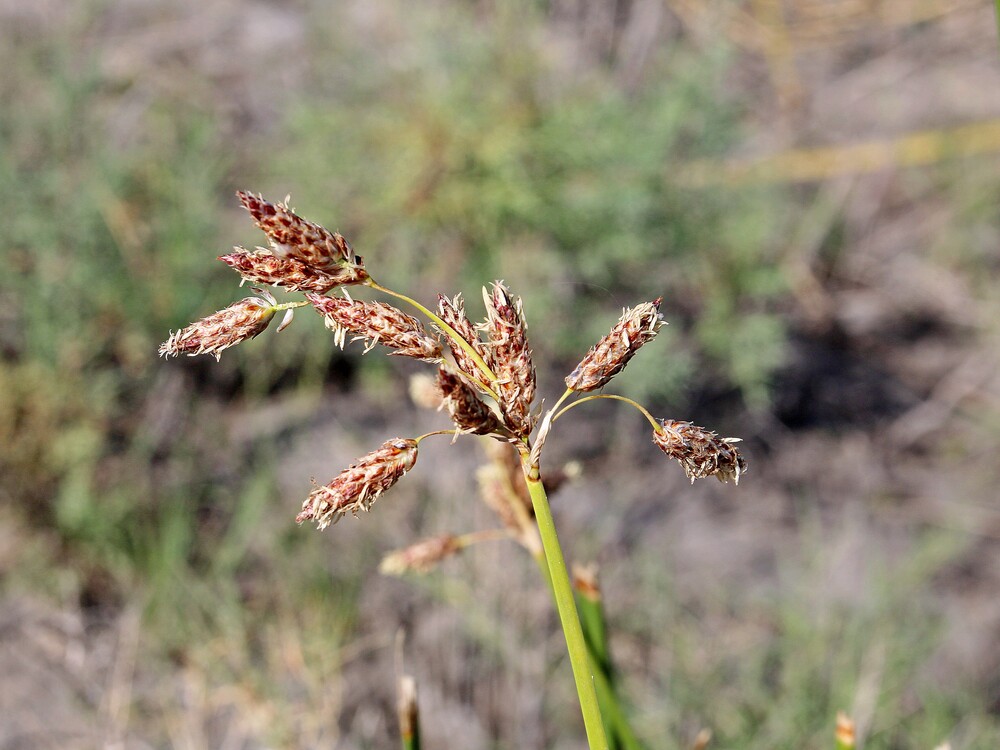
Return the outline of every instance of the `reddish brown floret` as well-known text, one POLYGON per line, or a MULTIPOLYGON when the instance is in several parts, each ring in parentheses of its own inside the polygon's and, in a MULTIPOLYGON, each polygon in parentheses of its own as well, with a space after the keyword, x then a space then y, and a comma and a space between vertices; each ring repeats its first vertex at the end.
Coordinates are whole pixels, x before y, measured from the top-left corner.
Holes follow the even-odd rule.
POLYGON ((248 192, 238 191, 237 195, 257 225, 268 237, 274 255, 299 261, 312 268, 333 275, 339 267, 352 267, 364 271, 364 261, 354 254, 353 248, 343 236, 302 218, 293 212, 283 203, 274 204, 248 192))
POLYGON ((520 298, 512 298, 508 289, 500 282, 494 282, 491 293, 484 289, 487 317, 482 327, 488 335, 487 362, 497 379, 493 384, 505 422, 518 437, 528 436, 534 425, 534 416, 531 412, 531 404, 534 398, 536 385, 535 372, 527 339, 527 325, 524 317, 520 298))
POLYGON ((625 310, 610 332, 595 345, 565 380, 567 386, 572 390, 586 392, 601 388, 623 369, 641 346, 654 338, 663 323, 659 311, 660 299, 625 310))
POLYGON ((475 434, 488 434, 500 431, 503 429, 492 409, 480 399, 474 390, 458 376, 441 367, 438 372, 436 384, 445 405, 455 425, 463 432, 475 434))
POLYGON ((719 438, 716 433, 688 422, 668 420, 658 420, 660 427, 653 433, 653 442, 668 456, 678 461, 692 482, 696 479, 714 476, 721 482, 732 480, 738 485, 740 475, 747 470, 747 463, 733 443, 740 442, 739 438, 719 438))
MULTIPOLYGON (((479 356, 485 360, 486 350, 475 328, 466 316, 463 299, 460 294, 451 299, 439 294, 439 301, 438 308, 441 319, 451 327, 479 356)), ((466 349, 459 344, 447 331, 442 331, 458 368, 474 382, 482 382, 487 377, 479 365, 466 349)))
POLYGON ((363 267, 347 266, 337 266, 329 272, 324 272, 295 259, 278 257, 265 248, 258 248, 254 253, 238 246, 233 253, 221 256, 218 258, 235 270, 246 280, 256 283, 283 287, 290 291, 305 291, 324 293, 337 286, 363 283, 369 277, 363 267))
POLYGON ((419 320, 386 303, 355 300, 348 297, 330 297, 310 293, 305 296, 318 312, 323 315, 327 326, 337 334, 339 342, 342 346, 348 334, 367 340, 369 350, 377 343, 393 349, 392 354, 411 357, 435 363, 441 361, 442 351, 440 342, 428 333, 419 320))
POLYGON ((364 456, 324 486, 316 489, 309 495, 296 519, 299 524, 312 519, 321 530, 336 522, 348 513, 356 514, 361 511, 368 511, 376 499, 414 466, 417 458, 417 441, 410 439, 395 438, 386 442, 376 450, 364 456))
POLYGON ((159 354, 166 357, 184 354, 191 356, 208 353, 219 359, 225 349, 255 337, 265 330, 275 314, 275 301, 269 294, 267 298, 247 297, 172 334, 159 348, 159 354))

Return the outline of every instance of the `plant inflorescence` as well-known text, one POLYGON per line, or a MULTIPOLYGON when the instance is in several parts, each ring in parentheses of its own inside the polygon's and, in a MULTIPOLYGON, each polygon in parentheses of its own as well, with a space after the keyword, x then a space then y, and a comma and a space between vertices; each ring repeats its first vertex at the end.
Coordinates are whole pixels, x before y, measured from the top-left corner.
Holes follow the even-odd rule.
POLYGON ((570 409, 597 399, 614 399, 633 405, 649 421, 655 446, 679 463, 690 480, 711 477, 737 483, 747 464, 733 438, 725 438, 689 422, 654 418, 643 406, 623 396, 599 393, 645 344, 653 340, 664 323, 659 299, 626 309, 607 335, 595 344, 565 379, 566 389, 552 407, 544 411, 535 403, 536 377, 522 301, 500 280, 483 289, 486 318, 476 325, 468 318, 462 297, 439 295, 436 312, 403 294, 376 283, 345 237, 299 216, 284 203, 272 203, 250 193, 239 192, 241 202, 270 243, 253 251, 238 247, 219 258, 249 282, 304 293, 304 300, 280 304, 264 289, 174 333, 159 348, 163 356, 210 354, 218 358, 225 349, 262 334, 279 311, 285 312, 279 331, 290 323, 296 308, 310 306, 321 315, 340 347, 350 340, 364 340, 367 351, 380 344, 393 355, 415 358, 437 367, 433 397, 451 418, 452 428, 411 438, 392 437, 307 496, 296 521, 314 521, 321 530, 346 515, 366 511, 416 464, 421 440, 436 434, 488 436, 493 460, 478 475, 482 496, 503 524, 501 529, 432 538, 391 554, 382 563, 383 572, 424 571, 475 542, 499 536, 517 541, 536 559, 552 589, 566 638, 591 748, 607 747, 609 716, 614 720, 612 698, 596 664, 593 645, 587 646, 546 494, 567 475, 566 469, 541 473, 541 456, 545 440, 557 420, 570 409), (415 317, 386 302, 354 299, 348 291, 350 286, 364 286, 408 304, 422 316, 415 317))

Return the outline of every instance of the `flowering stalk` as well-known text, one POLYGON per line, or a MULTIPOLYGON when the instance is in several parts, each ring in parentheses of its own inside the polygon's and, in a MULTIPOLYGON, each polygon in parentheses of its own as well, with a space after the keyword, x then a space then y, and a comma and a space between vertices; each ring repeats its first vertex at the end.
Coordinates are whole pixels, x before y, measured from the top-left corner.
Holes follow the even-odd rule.
POLYGON ((556 531, 546 492, 538 473, 538 466, 525 461, 523 465, 525 481, 530 494, 542 543, 550 581, 566 642, 585 726, 589 747, 593 750, 607 750, 608 746, 594 680, 594 674, 590 660, 565 561, 556 531))
MULTIPOLYGON (((241 247, 219 258, 247 280, 305 294, 306 301, 279 304, 269 292, 255 288, 258 296, 245 298, 174 333, 159 347, 162 355, 221 354, 225 349, 256 337, 266 329, 277 311, 287 312, 278 330, 289 324, 294 308, 311 304, 322 316, 342 347, 348 334, 391 349, 391 353, 427 361, 439 368, 431 400, 446 408, 455 429, 441 430, 415 438, 394 438, 362 457, 308 496, 296 521, 313 520, 322 529, 347 515, 366 511, 416 464, 419 441, 432 434, 483 435, 506 444, 488 472, 479 475, 482 496, 498 516, 502 527, 464 535, 444 534, 388 555, 381 568, 387 573, 425 572, 474 542, 499 538, 512 539, 531 553, 552 591, 564 633, 590 750, 609 748, 597 693, 602 694, 616 747, 629 738, 606 664, 596 664, 588 648, 539 467, 543 445, 555 421, 571 409, 600 397, 622 401, 638 409, 652 425, 654 445, 678 462, 691 480, 710 476, 737 483, 747 464, 732 438, 721 438, 712 431, 684 421, 656 419, 641 404, 620 395, 591 393, 605 387, 664 325, 657 300, 626 309, 607 335, 595 344, 565 380, 567 390, 541 418, 533 408, 537 380, 521 301, 499 280, 483 291, 487 318, 476 326, 466 316, 461 294, 451 298, 439 295, 437 314, 408 296, 377 284, 345 237, 296 215, 285 203, 272 203, 245 191, 239 199, 268 239, 269 247, 249 251, 241 247), (335 288, 360 284, 411 305, 430 321, 430 327, 385 302, 354 300, 347 294, 328 296, 335 288), (445 359, 442 336, 452 357, 445 359)), ((420 740, 414 724, 404 727, 404 740, 412 747, 420 740)))

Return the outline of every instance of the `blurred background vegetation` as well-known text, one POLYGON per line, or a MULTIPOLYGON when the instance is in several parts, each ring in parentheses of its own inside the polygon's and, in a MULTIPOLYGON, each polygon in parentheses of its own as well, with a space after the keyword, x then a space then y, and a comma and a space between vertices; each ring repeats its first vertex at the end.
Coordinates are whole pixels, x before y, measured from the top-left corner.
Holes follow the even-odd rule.
POLYGON ((419 679, 426 736, 436 747, 578 747, 582 741, 565 661, 544 590, 514 548, 476 549, 423 581, 392 581, 374 573, 382 554, 431 532, 468 530, 489 520, 472 500, 475 446, 435 447, 376 514, 317 535, 292 523, 311 476, 322 482, 387 437, 435 429, 442 419, 409 404, 406 378, 420 368, 334 347, 316 315, 210 360, 158 361, 155 347, 173 330, 238 298, 237 278, 214 256, 261 241, 232 194, 250 188, 346 234, 381 282, 425 300, 462 291, 477 315, 479 285, 503 277, 524 299, 545 398, 557 397, 561 378, 627 305, 661 296, 669 326, 617 385, 659 413, 746 437, 752 471, 737 491, 687 484, 655 455, 640 420, 601 405, 550 446, 555 458, 583 458, 585 479, 559 496, 556 511, 571 555, 601 561, 611 628, 636 727, 650 747, 686 747, 707 726, 717 748, 831 747, 835 710, 851 710, 868 748, 992 748, 1000 745, 1000 629, 997 480, 1000 427, 998 201, 1000 197, 1000 66, 990 9, 963 0, 705 3, 684 0, 367 3, 0 1, 0 37, 0 260, 0 535, 3 637, 0 747, 392 747, 394 634, 404 628, 409 668, 419 679))

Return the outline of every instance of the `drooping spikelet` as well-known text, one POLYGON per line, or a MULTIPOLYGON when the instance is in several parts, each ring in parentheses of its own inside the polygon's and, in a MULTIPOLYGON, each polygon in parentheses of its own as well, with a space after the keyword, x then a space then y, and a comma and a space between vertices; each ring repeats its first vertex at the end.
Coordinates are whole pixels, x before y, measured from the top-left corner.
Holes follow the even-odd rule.
POLYGON ((159 347, 159 354, 166 357, 184 354, 191 356, 202 354, 211 354, 218 360, 224 350, 258 335, 266 329, 275 313, 276 300, 268 292, 255 289, 262 296, 245 298, 174 333, 159 347))
POLYGON ((483 290, 487 316, 482 328, 486 331, 488 338, 487 355, 486 360, 497 378, 494 385, 505 421, 517 437, 524 437, 530 433, 534 425, 534 417, 531 412, 531 404, 534 398, 536 385, 535 372, 527 339, 527 325, 524 317, 520 298, 513 298, 502 282, 495 282, 491 291, 483 290))
POLYGON ((283 287, 290 291, 307 291, 324 293, 339 285, 357 284, 368 278, 364 269, 351 266, 337 267, 327 273, 292 258, 284 258, 273 255, 268 249, 258 248, 252 252, 237 246, 232 253, 218 258, 238 272, 245 280, 257 283, 283 287))
POLYGON ((640 347, 654 338, 663 322, 658 310, 662 298, 626 310, 610 332, 595 345, 565 380, 567 387, 576 391, 591 391, 601 388, 623 369, 640 347))
POLYGON ((445 533, 441 535, 425 539, 408 547, 394 551, 385 556, 379 566, 379 572, 388 575, 401 575, 408 572, 425 573, 429 572, 445 559, 459 552, 463 547, 460 538, 452 534, 445 533))
POLYGON ((364 456, 324 486, 315 489, 306 499, 296 519, 297 524, 312 519, 321 530, 349 513, 356 514, 361 511, 368 511, 376 499, 414 466, 417 458, 417 442, 412 439, 395 438, 386 442, 376 450, 364 456))
MULTIPOLYGON (((481 357, 485 359, 486 350, 474 326, 468 319, 465 312, 463 297, 459 293, 452 300, 440 294, 438 308, 441 319, 446 323, 481 357)), ((486 376, 475 360, 464 347, 454 340, 452 336, 443 331, 447 342, 459 369, 474 381, 482 381, 486 376)))
POLYGON ((386 303, 355 300, 348 297, 329 297, 307 292, 306 297, 316 310, 324 316, 327 327, 335 332, 342 347, 348 333, 367 341, 367 352, 377 344, 381 344, 394 350, 392 354, 411 357, 431 362, 440 362, 442 355, 441 343, 428 333, 419 320, 386 303))
POLYGON ((273 204, 248 192, 238 191, 237 195, 257 225, 268 237, 274 255, 298 261, 314 269, 334 275, 338 269, 354 269, 358 279, 352 283, 359 283, 367 278, 362 258, 355 255, 352 247, 343 236, 336 232, 332 232, 319 225, 301 218, 282 203, 273 204))
POLYGON ((444 404, 456 426, 463 432, 483 435, 497 432, 503 429, 492 409, 479 398, 474 389, 459 377, 442 366, 438 372, 436 383, 444 404))
POLYGON ((740 438, 719 438, 717 434, 704 428, 696 426, 689 422, 668 420, 658 420, 659 428, 654 430, 653 441, 668 457, 678 460, 692 483, 697 479, 714 476, 721 482, 732 480, 738 485, 740 475, 747 470, 747 463, 734 444, 740 442, 740 438))

